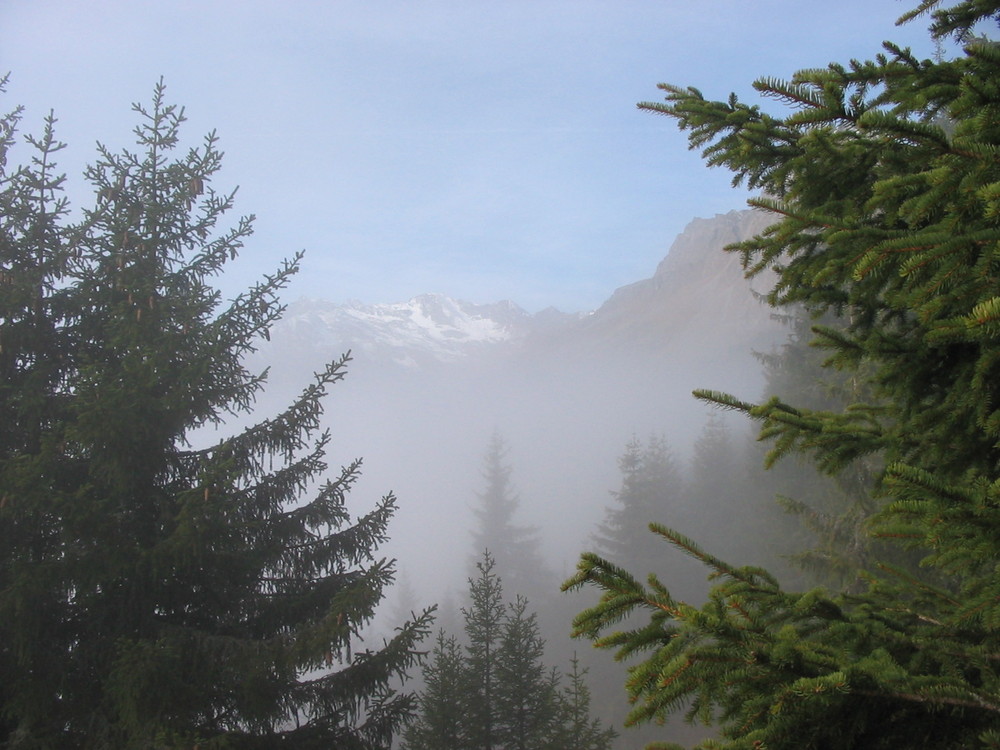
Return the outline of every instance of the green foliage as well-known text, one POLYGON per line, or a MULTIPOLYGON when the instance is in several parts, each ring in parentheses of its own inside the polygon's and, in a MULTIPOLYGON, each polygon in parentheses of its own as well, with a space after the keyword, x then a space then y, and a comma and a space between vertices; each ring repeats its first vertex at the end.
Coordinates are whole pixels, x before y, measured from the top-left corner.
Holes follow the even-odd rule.
POLYGON ((423 667, 424 688, 418 699, 418 718, 407 727, 404 734, 404 747, 411 749, 460 750, 466 747, 466 731, 463 713, 456 709, 466 702, 463 649, 455 636, 448 636, 440 629, 429 663, 423 667))
POLYGON ((591 691, 586 680, 588 670, 580 666, 579 660, 574 652, 571 662, 570 670, 566 675, 566 682, 560 697, 565 717, 565 725, 560 734, 559 745, 566 748, 577 748, 581 750, 610 750, 617 735, 614 729, 604 727, 599 719, 590 717, 591 691))
POLYGON ((942 637, 943 623, 927 613, 949 618, 948 629, 969 619, 969 611, 946 592, 906 578, 898 585, 874 582, 865 596, 831 596, 819 589, 801 593, 783 592, 775 579, 761 568, 736 568, 710 555, 678 532, 653 524, 652 531, 707 565, 718 582, 704 607, 696 608, 675 599, 653 574, 646 585, 596 555, 585 554, 568 588, 592 583, 605 591, 598 605, 576 617, 576 634, 593 639, 598 647, 614 649, 619 659, 643 655, 644 660, 630 667, 627 689, 636 702, 627 724, 663 720, 683 708, 689 721, 718 722, 728 742, 707 741, 703 747, 753 747, 755 742, 774 747, 961 747, 994 724, 996 681, 982 680, 993 668, 993 649, 980 643, 942 637), (635 610, 647 612, 647 621, 641 627, 618 631, 619 622, 635 610))
POLYGON ((430 663, 424 668, 425 688, 419 697, 419 715, 405 732, 405 750, 439 750, 444 747, 471 750, 607 750, 616 733, 590 717, 590 693, 584 681, 585 673, 574 660, 569 684, 563 686, 559 672, 544 665, 545 644, 534 612, 529 612, 527 600, 519 594, 513 602, 505 603, 502 582, 496 573, 494 557, 486 550, 477 565, 478 576, 469 579, 469 603, 462 611, 466 620, 464 650, 456 638, 440 632, 430 663))
POLYGON ((701 746, 717 748, 995 747, 1000 719, 1000 588, 997 514, 1000 477, 1000 338, 995 314, 1000 294, 1000 236, 996 185, 1000 183, 1000 52, 994 43, 973 37, 975 23, 1000 21, 1000 3, 971 1, 945 7, 926 1, 916 11, 933 10, 932 34, 953 35, 966 45, 954 59, 922 60, 888 42, 873 60, 800 71, 789 81, 759 79, 755 88, 794 110, 783 118, 737 101, 711 102, 694 89, 662 84, 667 103, 639 106, 675 118, 712 165, 726 166, 739 181, 763 192, 751 205, 774 214, 777 222, 760 236, 736 246, 750 275, 774 268, 778 279, 768 298, 774 306, 798 305, 815 319, 832 315, 833 324, 813 326, 814 343, 827 352, 826 364, 854 381, 852 401, 815 406, 797 405, 784 393, 757 404, 706 390, 695 395, 761 422, 760 438, 772 444, 768 462, 801 453, 832 477, 865 465, 873 474, 863 482, 873 516, 863 522, 866 532, 889 547, 868 546, 855 558, 866 584, 839 591, 786 592, 764 570, 729 566, 675 531, 654 525, 654 532, 708 566, 716 583, 705 606, 695 608, 675 598, 653 574, 644 585, 625 570, 595 555, 584 555, 569 588, 594 584, 603 591, 601 602, 576 619, 576 632, 623 657, 642 656, 631 669, 627 690, 636 702, 631 721, 659 720, 686 704, 689 719, 717 722, 722 736, 701 746), (639 628, 616 630, 636 609, 647 614, 639 628), (898 562, 907 549, 919 558, 926 572, 898 562))
POLYGON ((222 159, 213 133, 198 147, 181 150, 183 111, 165 101, 162 83, 148 108, 136 104, 138 152, 98 149, 98 160, 85 171, 95 199, 72 223, 53 161, 59 150, 50 116, 40 137, 26 139, 34 154, 27 164, 11 167, 19 111, 0 120, 0 482, 0 743, 4 747, 311 747, 384 748, 411 710, 411 698, 394 693, 390 683, 414 663, 430 614, 404 624, 382 649, 351 651, 393 576, 393 565, 375 556, 396 505, 391 495, 354 520, 345 503, 361 464, 355 461, 326 479, 328 434, 319 429, 323 397, 343 376, 347 356, 323 369, 284 412, 199 448, 228 417, 249 414, 265 378, 247 371, 241 361, 282 312, 276 296, 298 267, 299 255, 226 305, 210 283, 236 255, 253 230, 251 217, 225 225, 234 194, 217 192, 212 183, 222 159))
MULTIPOLYGON (((772 502, 776 496, 779 505, 797 520, 803 528, 786 530, 799 538, 796 550, 785 555, 799 571, 805 571, 809 581, 861 591, 865 586, 863 571, 877 556, 900 552, 873 540, 868 533, 867 522, 877 507, 871 492, 882 469, 875 458, 867 457, 852 462, 833 475, 825 475, 798 455, 791 460, 770 463, 770 472, 756 472, 753 482, 772 502)), ((784 399, 813 410, 834 411, 863 399, 867 394, 864 380, 858 373, 821 367, 825 356, 822 350, 810 344, 815 331, 837 329, 837 320, 829 316, 822 320, 822 326, 798 306, 785 316, 791 330, 788 340, 779 351, 759 356, 765 367, 768 396, 778 394, 784 399)))
POLYGON ((508 607, 497 657, 497 671, 498 746, 518 750, 544 747, 559 727, 558 698, 558 673, 546 671, 543 661, 545 644, 540 634, 536 614, 527 610, 528 601, 519 595, 508 607))
POLYGON ((477 565, 478 577, 469 580, 469 606, 463 609, 467 642, 467 658, 464 671, 466 696, 465 708, 466 724, 470 747, 488 750, 499 747, 500 715, 497 697, 500 689, 497 671, 497 660, 503 632, 505 617, 502 583, 495 572, 495 562, 489 551, 484 551, 483 559, 477 565))
MULTIPOLYGON (((715 410, 709 416, 694 444, 688 470, 687 495, 688 513, 682 516, 661 515, 653 520, 686 530, 701 539, 713 539, 713 544, 729 549, 747 549, 748 536, 764 530, 765 522, 752 500, 747 483, 746 466, 741 445, 737 444, 728 420, 715 410)), ((644 535, 659 547, 656 558, 662 559, 662 547, 655 538, 649 537, 647 524, 644 535)))

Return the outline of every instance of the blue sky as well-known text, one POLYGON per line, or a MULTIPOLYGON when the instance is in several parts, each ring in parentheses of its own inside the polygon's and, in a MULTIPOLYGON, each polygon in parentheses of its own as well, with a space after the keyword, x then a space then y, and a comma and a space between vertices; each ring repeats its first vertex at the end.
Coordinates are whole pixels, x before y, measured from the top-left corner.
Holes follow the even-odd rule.
POLYGON ((163 75, 170 100, 187 108, 186 145, 197 145, 208 130, 216 129, 227 157, 216 187, 239 187, 237 212, 257 214, 256 234, 221 285, 234 293, 299 249, 306 249, 305 266, 285 297, 312 296, 338 301, 395 302, 433 291, 479 303, 511 299, 532 312, 551 305, 568 312, 595 309, 619 286, 650 276, 688 220, 743 207, 746 195, 731 188, 728 172, 707 169, 669 119, 636 111, 636 101, 658 99, 658 81, 697 86, 708 96, 724 98, 732 91, 753 99, 750 83, 759 75, 786 77, 796 69, 873 56, 886 38, 911 46, 924 57, 933 53, 922 22, 893 26, 911 4, 894 0, 686 0, 595 2, 587 0, 284 0, 0 0, 0 70, 12 73, 4 110, 21 103, 27 108, 23 131, 36 131, 51 108, 59 120, 57 135, 69 144, 61 159, 77 202, 86 197, 77 175, 94 156, 95 141, 120 149, 131 144, 132 102, 147 102, 155 82, 163 75))

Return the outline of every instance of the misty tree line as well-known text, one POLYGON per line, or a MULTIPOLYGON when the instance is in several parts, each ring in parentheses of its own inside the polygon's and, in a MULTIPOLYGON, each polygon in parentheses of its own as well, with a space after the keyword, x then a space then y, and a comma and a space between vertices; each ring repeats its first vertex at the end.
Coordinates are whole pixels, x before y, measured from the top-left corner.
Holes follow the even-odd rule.
POLYGON ((463 608, 464 640, 439 629, 430 659, 423 671, 425 685, 418 698, 418 716, 404 731, 403 747, 409 750, 461 750, 465 748, 580 748, 584 750, 608 750, 617 733, 591 714, 590 693, 585 670, 574 655, 566 676, 545 663, 545 646, 535 613, 530 611, 528 600, 520 595, 507 600, 493 556, 486 550, 476 565, 477 575, 469 579, 467 605, 463 608))
MULTIPOLYGON (((469 589, 460 608, 465 627, 460 635, 439 630, 428 662, 421 672, 426 685, 418 694, 418 717, 405 734, 405 748, 542 747, 610 747, 615 733, 604 725, 623 726, 630 706, 621 687, 628 674, 617 664, 591 659, 585 668, 574 652, 565 689, 557 669, 544 670, 553 644, 565 651, 573 612, 558 592, 559 579, 544 558, 545 541, 538 528, 519 523, 520 497, 515 485, 508 443, 500 432, 493 432, 480 468, 484 485, 474 504, 469 589), (491 696, 512 691, 534 709, 527 730, 522 716, 521 734, 511 735, 509 700, 491 696), (536 612, 554 613, 555 629, 550 625, 547 645, 536 612), (514 654, 520 657, 520 671, 499 666, 514 654), (591 705, 591 685, 598 684, 597 705, 591 705), (577 717, 569 723, 564 711, 574 705, 577 717), (572 703, 560 696, 560 689, 571 691, 572 703), (512 599, 504 600, 501 590, 512 592, 512 599)), ((611 492, 603 520, 583 544, 625 570, 650 570, 664 563, 667 544, 648 529, 652 522, 671 523, 695 538, 739 557, 781 566, 786 576, 810 583, 841 582, 863 567, 857 558, 867 544, 860 527, 866 512, 854 506, 866 497, 842 477, 830 482, 807 464, 784 464, 768 473, 760 466, 762 456, 750 434, 735 431, 718 413, 709 413, 686 462, 678 459, 664 434, 628 440, 617 460, 621 484, 611 492), (791 521, 772 500, 787 493, 785 510, 807 522, 791 521)), ((765 396, 780 391, 813 408, 846 403, 849 380, 832 372, 817 378, 820 357, 802 335, 811 320, 801 310, 788 316, 789 339, 779 351, 758 354, 766 376, 765 396)), ((693 599, 705 598, 704 575, 673 570, 673 587, 693 599)), ((622 747, 655 735, 630 730, 622 734, 622 747)), ((676 730, 660 730, 660 737, 677 737, 676 730)))
MULTIPOLYGON (((591 706, 591 684, 618 685, 625 677, 619 669, 600 661, 585 667, 574 652, 565 675, 552 666, 551 645, 565 653, 572 613, 558 590, 560 581, 544 558, 545 543, 539 529, 518 523, 520 498, 514 484, 508 444, 499 432, 492 434, 482 465, 483 488, 473 509, 476 523, 470 534, 473 552, 468 591, 460 608, 464 625, 461 635, 440 630, 422 675, 426 686, 419 692, 417 719, 404 735, 406 748, 611 748, 616 732, 606 724, 621 721, 628 706, 621 689, 600 690, 600 706, 591 706), (556 643, 547 644, 536 612, 548 613, 549 639, 556 643)), ((724 421, 712 417, 695 445, 689 479, 672 455, 665 438, 631 439, 618 463, 623 479, 604 520, 590 541, 623 565, 652 565, 661 558, 662 548, 648 534, 648 524, 659 517, 699 519, 705 505, 731 513, 728 503, 736 487, 745 488, 742 473, 724 471, 741 465, 740 452, 724 421)))
MULTIPOLYGON (((1000 2, 925 0, 902 19, 927 15, 940 53, 928 61, 890 44, 870 60, 799 71, 791 80, 760 79, 756 89, 793 110, 781 117, 737 100, 710 101, 695 89, 662 84, 665 101, 640 107, 673 118, 707 158, 762 194, 750 204, 775 216, 771 228, 736 247, 749 274, 777 273, 767 301, 791 320, 790 345, 766 360, 775 392, 755 404, 721 392, 699 391, 697 397, 759 423, 764 464, 791 489, 782 503, 811 532, 794 576, 718 557, 710 529, 681 530, 688 506, 645 496, 686 486, 690 507, 726 496, 742 537, 719 551, 733 559, 774 540, 751 523, 755 506, 715 462, 697 468, 725 433, 706 431, 690 475, 676 480, 668 448, 658 439, 626 445, 617 499, 565 589, 598 595, 574 617, 573 634, 626 661, 630 724, 686 721, 711 727, 702 748, 1000 748, 1000 371, 1000 47, 980 33, 1000 21, 1000 2), (640 540, 638 517, 656 511, 644 534, 705 567, 711 588, 689 597, 673 587, 674 567, 640 540), (790 462, 797 456, 820 472, 824 482, 790 462)), ((234 195, 214 184, 222 160, 212 133, 197 147, 181 147, 182 110, 167 102, 161 82, 148 106, 135 105, 137 151, 99 149, 84 175, 93 195, 75 208, 66 200, 54 116, 34 135, 20 136, 20 108, 0 117, 0 679, 0 748, 386 748, 410 726, 406 741, 417 747, 438 672, 452 659, 466 691, 488 642, 498 675, 518 664, 529 668, 503 685, 504 713, 479 700, 464 723, 476 747, 602 745, 611 737, 598 721, 590 739, 568 738, 572 711, 546 721, 551 731, 530 739, 514 730, 515 687, 530 684, 564 708, 585 684, 578 666, 557 686, 524 599, 496 608, 490 557, 471 580, 464 638, 439 632, 421 701, 401 686, 423 661, 434 612, 413 613, 377 648, 358 639, 397 572, 378 552, 396 505, 391 494, 357 517, 345 507, 361 461, 330 472, 320 417, 327 390, 342 379, 348 357, 329 364, 280 414, 254 414, 266 375, 245 369, 245 358, 282 312, 279 293, 299 265, 298 255, 228 303, 212 286, 252 233, 252 218, 230 219, 234 195), (257 420, 203 447, 199 430, 235 416, 257 420), (478 624, 500 612, 495 640, 484 639, 478 624)))

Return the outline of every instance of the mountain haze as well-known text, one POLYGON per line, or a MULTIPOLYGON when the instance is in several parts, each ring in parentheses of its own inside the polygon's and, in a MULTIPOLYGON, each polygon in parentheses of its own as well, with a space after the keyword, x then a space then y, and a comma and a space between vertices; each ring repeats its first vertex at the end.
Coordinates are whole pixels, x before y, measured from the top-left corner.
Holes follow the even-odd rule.
POLYGON ((547 310, 531 315, 509 300, 483 306, 432 293, 394 304, 339 303, 305 299, 292 303, 251 366, 271 366, 270 387, 262 405, 274 409, 305 386, 308 373, 346 350, 353 352, 348 378, 331 393, 326 418, 334 437, 332 454, 343 463, 363 455, 366 473, 357 497, 395 491, 401 502, 390 545, 421 597, 439 601, 444 590, 462 591, 471 550, 472 506, 481 487, 480 462, 494 430, 507 439, 524 522, 538 527, 556 573, 568 575, 618 481, 617 457, 630 437, 663 434, 682 457, 707 418, 708 408, 689 395, 696 386, 727 390, 751 399, 760 395, 763 380, 752 350, 769 350, 786 335, 751 290, 735 254, 722 252, 722 246, 748 237, 767 226, 767 217, 747 210, 692 221, 650 277, 615 291, 600 308, 584 315, 547 310))
MULTIPOLYGON (((481 354, 490 346, 522 340, 540 324, 523 309, 509 301, 478 305, 437 294, 424 294, 401 303, 369 304, 353 301, 341 304, 323 300, 301 299, 290 306, 274 337, 276 345, 289 352, 315 351, 324 359, 333 351, 352 350, 357 357, 384 365, 412 368, 426 367, 434 362, 443 363, 455 362, 481 354)), ((573 316, 554 312, 539 316, 556 323, 571 320, 573 316)))
POLYGON ((618 288, 600 308, 588 313, 563 313, 551 307, 533 315, 509 300, 479 305, 431 292, 400 303, 367 304, 357 301, 337 302, 304 298, 292 303, 274 330, 264 358, 276 361, 309 359, 321 362, 350 349, 358 363, 418 369, 442 363, 468 362, 478 357, 524 355, 544 358, 543 351, 565 353, 598 349, 628 354, 660 352, 692 363, 719 352, 741 352, 773 342, 775 331, 769 311, 750 290, 736 254, 717 252, 723 247, 765 229, 770 218, 756 211, 735 211, 709 219, 694 219, 676 240, 652 277, 618 288))

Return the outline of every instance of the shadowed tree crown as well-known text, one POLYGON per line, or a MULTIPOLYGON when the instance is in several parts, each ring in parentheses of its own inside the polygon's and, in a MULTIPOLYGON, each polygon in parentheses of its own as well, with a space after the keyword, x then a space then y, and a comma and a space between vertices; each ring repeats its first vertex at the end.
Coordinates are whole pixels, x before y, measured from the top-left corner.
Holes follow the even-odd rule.
POLYGON ((621 478, 620 488, 612 493, 614 504, 606 510, 604 519, 593 538, 598 549, 610 559, 628 568, 649 566, 654 563, 660 548, 648 534, 648 524, 656 520, 669 518, 676 522, 678 514, 684 513, 686 485, 678 465, 665 438, 653 436, 644 443, 636 438, 629 441, 618 461, 621 478))
POLYGON ((585 680, 586 671, 573 659, 569 680, 565 685, 558 671, 544 665, 545 642, 541 636, 536 614, 529 610, 527 598, 517 595, 512 602, 504 599, 503 586, 491 555, 485 551, 477 564, 477 576, 469 578, 468 601, 462 612, 464 619, 464 641, 441 630, 423 673, 426 686, 419 696, 419 714, 404 732, 404 750, 608 750, 616 734, 590 715, 590 692, 585 680))
POLYGON ((393 564, 376 556, 396 504, 389 494, 358 518, 349 513, 346 496, 358 477, 359 460, 329 475, 324 456, 332 436, 319 427, 323 397, 344 375, 345 356, 315 375, 288 409, 241 428, 226 429, 226 420, 247 421, 265 376, 247 371, 242 361, 282 312, 276 297, 298 267, 299 255, 227 303, 211 285, 251 235, 252 217, 226 223, 234 197, 213 184, 222 159, 213 133, 195 147, 181 147, 182 110, 166 101, 161 83, 148 106, 135 105, 137 150, 116 152, 99 145, 96 161, 85 171, 94 199, 71 221, 54 160, 60 148, 50 116, 41 136, 25 138, 31 156, 15 167, 19 110, 0 120, 0 517, 0 747, 77 748, 168 747, 386 747, 412 706, 393 684, 416 659, 416 647, 428 627, 427 613, 406 624, 381 648, 358 651, 357 639, 393 577, 393 564))

